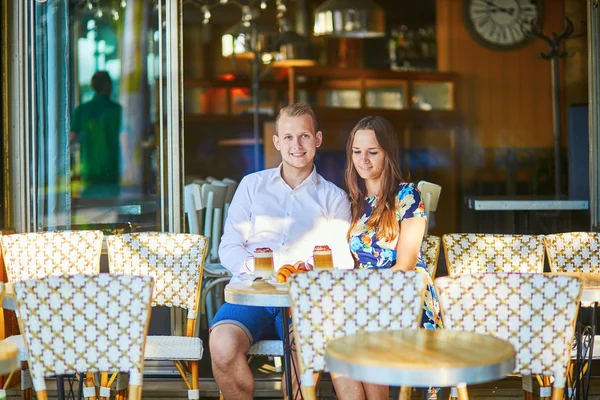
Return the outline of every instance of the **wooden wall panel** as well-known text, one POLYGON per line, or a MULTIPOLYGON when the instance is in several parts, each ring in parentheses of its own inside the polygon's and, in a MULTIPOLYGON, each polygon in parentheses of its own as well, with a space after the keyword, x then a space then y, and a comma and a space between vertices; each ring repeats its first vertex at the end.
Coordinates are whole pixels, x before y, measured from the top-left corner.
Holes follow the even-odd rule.
MULTIPOLYGON (((549 61, 538 58, 539 53, 547 51, 547 45, 543 41, 536 39, 522 49, 504 52, 489 50, 473 40, 464 25, 462 13, 463 2, 459 0, 437 0, 438 47, 439 66, 441 70, 454 72, 459 75, 459 87, 457 93, 457 104, 465 118, 467 130, 464 134, 468 144, 485 148, 502 147, 552 147, 552 121, 551 76, 549 61)), ((546 0, 546 6, 543 30, 546 33, 562 31, 564 23, 564 0, 546 0)), ((561 81, 564 82, 564 74, 561 73, 561 81)))

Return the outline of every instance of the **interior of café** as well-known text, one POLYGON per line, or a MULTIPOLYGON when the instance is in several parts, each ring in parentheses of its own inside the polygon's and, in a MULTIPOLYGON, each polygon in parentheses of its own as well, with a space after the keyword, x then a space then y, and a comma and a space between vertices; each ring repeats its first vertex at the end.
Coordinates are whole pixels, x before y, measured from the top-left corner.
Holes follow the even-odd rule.
MULTIPOLYGON (((220 262, 219 245, 236 190, 246 175, 281 166, 283 157, 274 145, 280 109, 296 102, 306 103, 314 112, 322 140, 313 161, 318 174, 346 192, 347 143, 354 126, 365 116, 380 116, 390 122, 399 145, 399 166, 406 181, 414 183, 422 195, 427 220, 421 249, 432 278, 464 274, 469 251, 479 246, 469 234, 527 236, 527 242, 497 245, 494 249, 527 249, 527 272, 550 272, 565 259, 551 254, 552 234, 600 231, 599 141, 600 137, 600 20, 596 0, 17 0, 0 3, 0 154, 0 238, 29 233, 101 231, 105 239, 91 259, 105 273, 128 246, 109 238, 148 232, 202 235, 206 238, 197 300, 198 318, 155 301, 147 335, 184 335, 191 332, 204 343, 204 356, 193 369, 160 358, 145 360, 143 397, 184 398, 199 389, 199 398, 219 398, 208 349, 209 326, 218 309, 236 297, 225 289, 232 275, 220 262)), ((255 398, 282 398, 281 378, 290 366, 285 347, 266 356, 252 346, 248 360, 255 378, 255 398)), ((524 385, 519 375, 474 383, 471 398, 521 398, 524 385)), ((590 361, 571 388, 588 381, 583 398, 600 396, 599 374, 592 345, 590 361)), ((21 295, 16 294, 17 303, 3 313, 1 336, 5 338, 24 330, 14 311, 21 295)), ((391 395, 406 399, 427 398, 427 390, 404 393, 404 384, 391 384, 391 395)), ((337 398, 331 379, 327 373, 317 384, 320 398, 337 398)), ((11 283, 9 250, 3 247, 0 257, 0 280, 11 283)), ((529 382, 537 399, 552 382, 540 375, 529 382)), ((504 250, 492 256, 487 249, 490 262, 513 264, 521 262, 504 250)), ((568 389, 564 398, 579 398, 579 389, 568 389)), ((21 398, 21 389, 11 387, 8 398, 21 398)), ((291 301, 291 319, 301 314, 291 301)), ((437 396, 464 397, 449 390, 437 396)), ((114 377, 100 386, 122 384, 114 377)), ((59 385, 52 383, 48 392, 57 393, 59 385)), ((479 272, 495 272, 491 264, 479 272)))

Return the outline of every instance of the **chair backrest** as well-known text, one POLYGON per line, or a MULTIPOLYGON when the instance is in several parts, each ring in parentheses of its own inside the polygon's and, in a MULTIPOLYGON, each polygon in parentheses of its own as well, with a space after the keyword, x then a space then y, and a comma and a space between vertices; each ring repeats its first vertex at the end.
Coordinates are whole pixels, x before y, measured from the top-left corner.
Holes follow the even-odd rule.
POLYGON ((156 232, 144 232, 107 237, 109 264, 110 272, 114 274, 133 275, 149 275, 155 279, 154 295, 152 301, 152 306, 160 306, 179 307, 188 309, 188 319, 195 319, 199 304, 205 254, 207 247, 207 241, 204 236, 188 234, 156 232))
POLYGON ((184 185, 184 212, 187 218, 189 233, 194 234, 202 234, 204 216, 203 213, 205 206, 202 197, 201 190, 201 186, 194 183, 184 185))
POLYGON ((238 185, 238 182, 229 178, 225 178, 219 182, 221 182, 227 186, 227 190, 224 202, 223 223, 223 227, 227 218, 229 207, 231 203, 236 189, 238 185))
POLYGON ((98 274, 100 269, 100 258, 103 239, 103 232, 95 230, 89 231, 70 231, 42 232, 4 235, 0 238, 7 276, 9 282, 63 275, 82 274, 98 274))
MULTIPOLYGON (((373 331, 412 328, 419 328, 421 320, 425 287, 425 278, 422 273, 415 271, 404 272, 400 271, 358 269, 360 270, 336 270, 316 271, 292 275, 289 280, 291 307, 294 326, 294 333, 303 380, 310 379, 311 373, 325 370, 325 350, 329 340, 363 331, 373 331)), ((308 382, 302 382, 306 386, 313 386, 308 382)))
POLYGON ((455 234, 445 234, 442 238, 448 271, 451 276, 473 273, 486 272, 531 272, 542 273, 544 265, 544 248, 542 235, 517 235, 457 233, 455 234))
POLYGON ((434 278, 436 273, 439 256, 441 245, 441 239, 439 236, 429 235, 425 235, 422 242, 421 247, 421 251, 426 267, 427 271, 432 279, 434 278))
POLYGON ((206 211, 204 227, 204 235, 209 239, 210 245, 208 256, 209 256, 208 260, 211 262, 218 262, 218 250, 221 238, 223 224, 224 204, 227 188, 225 184, 219 182, 216 184, 206 184, 202 185, 202 197, 206 207, 206 211))
POLYGON ((490 334, 508 341, 514 346, 516 353, 516 367, 514 372, 526 375, 538 374, 555 377, 555 387, 563 387, 568 365, 570 360, 579 300, 581 295, 581 282, 573 277, 544 274, 497 273, 463 275, 454 277, 442 277, 435 280, 443 313, 444 328, 490 334))
POLYGON ((568 233, 564 233, 548 235, 544 236, 544 242, 548 256, 550 268, 552 272, 583 272, 600 273, 600 233, 586 232, 572 232, 568 233))
POLYGON ((418 190, 421 192, 421 196, 424 206, 427 217, 427 223, 426 227, 425 234, 427 234, 429 225, 429 221, 431 220, 431 213, 436 211, 440 196, 441 192, 441 186, 430 182, 424 181, 419 181, 417 185, 418 190))
POLYGON ((16 299, 20 317, 19 321, 27 350, 29 367, 36 392, 45 390, 45 377, 88 372, 130 372, 130 385, 142 386, 145 341, 150 317, 150 305, 153 283, 152 278, 100 274, 96 275, 74 275, 23 281, 15 283, 16 299))

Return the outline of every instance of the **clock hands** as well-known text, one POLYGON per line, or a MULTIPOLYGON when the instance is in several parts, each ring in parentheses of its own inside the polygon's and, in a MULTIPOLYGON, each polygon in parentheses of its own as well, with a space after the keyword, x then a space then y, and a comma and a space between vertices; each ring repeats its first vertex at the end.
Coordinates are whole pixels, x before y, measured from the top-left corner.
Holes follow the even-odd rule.
POLYGON ((499 12, 508 14, 511 16, 513 16, 516 10, 513 8, 507 8, 499 6, 491 0, 481 0, 489 7, 493 7, 490 9, 488 9, 488 12, 493 13, 497 13, 499 12))

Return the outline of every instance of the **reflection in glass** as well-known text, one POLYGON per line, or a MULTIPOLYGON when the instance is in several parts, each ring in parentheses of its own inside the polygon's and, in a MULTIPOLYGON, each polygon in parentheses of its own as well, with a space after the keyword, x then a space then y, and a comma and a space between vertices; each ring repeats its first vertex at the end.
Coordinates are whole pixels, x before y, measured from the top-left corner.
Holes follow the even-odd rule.
POLYGON ((32 137, 33 149, 33 183, 37 193, 35 230, 46 230, 106 224, 132 223, 134 230, 157 229, 158 195, 158 136, 162 128, 158 122, 161 99, 157 97, 161 66, 158 45, 164 41, 164 27, 159 22, 164 5, 142 0, 90 0, 86 1, 51 1, 34 4, 35 43, 29 43, 33 52, 35 103, 38 122, 32 137))
POLYGON ((445 82, 414 82, 413 87, 413 92, 411 100, 412 108, 426 111, 431 110, 453 110, 452 95, 452 84, 445 82))
POLYGON ((328 107, 353 108, 360 108, 360 90, 324 90, 325 106, 328 107))
POLYGON ((366 97, 367 108, 399 109, 404 109, 403 96, 403 91, 402 87, 394 87, 392 88, 380 88, 367 90, 366 97))

